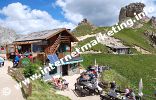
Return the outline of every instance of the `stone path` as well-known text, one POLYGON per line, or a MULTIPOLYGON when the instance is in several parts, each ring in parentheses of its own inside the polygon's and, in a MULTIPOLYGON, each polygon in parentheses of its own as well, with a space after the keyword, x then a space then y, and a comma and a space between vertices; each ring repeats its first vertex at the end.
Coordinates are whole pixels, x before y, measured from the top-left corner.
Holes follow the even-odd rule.
POLYGON ((8 66, 12 66, 13 65, 12 62, 8 61, 5 61, 5 63, 3 67, 0 67, 0 100, 25 100, 23 97, 22 93, 20 89, 18 90, 14 87, 17 83, 11 76, 7 74, 7 72, 8 66))

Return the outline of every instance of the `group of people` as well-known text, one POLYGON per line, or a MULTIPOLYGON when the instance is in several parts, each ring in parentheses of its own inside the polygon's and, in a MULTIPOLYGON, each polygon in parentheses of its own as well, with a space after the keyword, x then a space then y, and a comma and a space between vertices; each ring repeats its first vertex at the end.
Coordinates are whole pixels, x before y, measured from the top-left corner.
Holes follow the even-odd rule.
POLYGON ((21 54, 15 53, 12 58, 13 60, 13 66, 16 67, 17 67, 20 60, 20 59, 25 58, 26 58, 26 57, 30 59, 31 62, 33 59, 33 58, 32 54, 27 55, 23 55, 21 54))
POLYGON ((61 78, 53 78, 52 76, 52 81, 56 87, 57 87, 61 90, 67 89, 68 88, 68 84, 69 84, 66 80, 60 77, 61 78))
POLYGON ((99 78, 98 80, 99 76, 99 72, 100 73, 97 66, 89 66, 87 70, 87 71, 81 73, 79 78, 78 79, 79 83, 85 85, 92 86, 93 88, 91 89, 98 89, 99 92, 103 91, 101 90, 103 89, 99 86, 98 82, 99 84, 99 78))
POLYGON ((136 100, 136 96, 133 90, 128 88, 123 91, 125 92, 122 92, 118 90, 117 91, 117 86, 115 81, 111 82, 110 83, 110 90, 108 94, 113 97, 117 97, 118 93, 122 94, 126 99, 127 100, 136 100))
POLYGON ((101 72, 99 71, 97 66, 89 66, 87 70, 87 71, 81 73, 80 76, 79 80, 80 82, 87 81, 93 81, 93 80, 98 78, 99 75, 97 75, 101 72))

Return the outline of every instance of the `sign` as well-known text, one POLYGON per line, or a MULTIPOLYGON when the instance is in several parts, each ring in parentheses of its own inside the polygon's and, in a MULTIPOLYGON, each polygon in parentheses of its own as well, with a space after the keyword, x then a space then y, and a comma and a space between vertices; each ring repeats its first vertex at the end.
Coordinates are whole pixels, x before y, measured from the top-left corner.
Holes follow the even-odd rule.
POLYGON ((25 66, 29 64, 30 63, 30 59, 28 58, 23 58, 21 62, 22 66, 25 66))

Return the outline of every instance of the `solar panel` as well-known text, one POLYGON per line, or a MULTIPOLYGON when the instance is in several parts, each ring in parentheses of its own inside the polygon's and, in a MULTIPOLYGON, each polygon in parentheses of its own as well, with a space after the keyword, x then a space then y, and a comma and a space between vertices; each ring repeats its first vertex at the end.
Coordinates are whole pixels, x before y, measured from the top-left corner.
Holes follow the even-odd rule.
POLYGON ((47 56, 50 61, 50 63, 55 65, 55 62, 59 60, 56 54, 52 54, 54 55, 49 55, 47 56))

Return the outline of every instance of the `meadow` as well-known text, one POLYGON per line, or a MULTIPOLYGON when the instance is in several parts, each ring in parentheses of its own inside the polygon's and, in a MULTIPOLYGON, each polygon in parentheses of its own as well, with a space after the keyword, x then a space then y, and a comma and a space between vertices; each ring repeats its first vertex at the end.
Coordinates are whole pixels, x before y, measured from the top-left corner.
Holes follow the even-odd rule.
MULTIPOLYGON (((138 85, 141 77, 143 80, 144 88, 143 90, 144 94, 153 95, 154 91, 155 89, 156 91, 156 55, 121 55, 103 54, 94 54, 90 55, 86 54, 88 55, 82 55, 82 56, 84 60, 82 64, 82 66, 86 68, 87 66, 95 64, 94 63, 95 58, 97 62, 100 65, 104 65, 111 66, 114 72, 119 74, 114 76, 118 77, 118 75, 122 76, 124 79, 131 84, 131 88, 133 88, 137 93, 138 85)), ((122 82, 122 79, 119 81, 122 82)), ((125 82, 124 84, 126 84, 125 82)))

